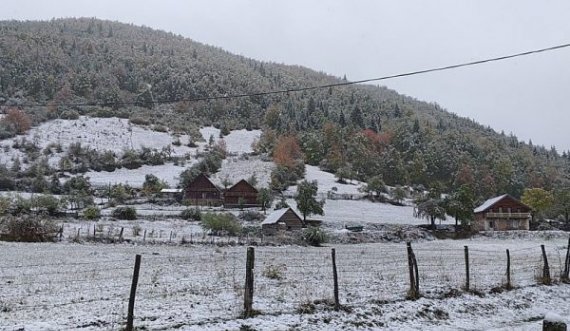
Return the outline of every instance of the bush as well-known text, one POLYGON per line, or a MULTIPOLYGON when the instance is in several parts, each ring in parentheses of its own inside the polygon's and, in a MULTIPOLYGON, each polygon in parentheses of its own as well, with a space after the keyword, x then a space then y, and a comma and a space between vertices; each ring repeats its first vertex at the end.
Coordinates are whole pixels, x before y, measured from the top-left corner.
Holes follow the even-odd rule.
POLYGON ((241 212, 238 217, 243 220, 249 222, 257 221, 261 221, 264 219, 264 215, 261 213, 254 211, 243 211, 245 212, 241 212))
POLYGON ((34 206, 37 212, 41 212, 46 211, 49 215, 53 216, 57 214, 58 210, 62 203, 58 198, 52 195, 39 195, 30 199, 32 206, 34 206))
POLYGON ((280 280, 284 279, 285 277, 286 265, 282 264, 284 265, 270 265, 266 266, 262 273, 264 277, 271 279, 280 280))
POLYGON ((202 226, 205 230, 209 231, 214 235, 235 235, 239 233, 242 228, 240 224, 236 219, 234 215, 227 213, 223 214, 207 213, 202 216, 202 226))
POLYGON ((22 217, 15 217, 11 216, 3 218, 0 222, 0 233, 5 240, 24 242, 40 242, 53 241, 57 235, 58 231, 58 227, 53 221, 35 216, 26 215, 22 217))
POLYGON ((184 210, 180 213, 180 217, 185 220, 200 221, 201 219, 201 213, 199 209, 195 208, 189 208, 184 210))
POLYGON ((303 231, 303 241, 309 245, 319 247, 323 243, 325 243, 328 239, 326 233, 321 229, 317 227, 309 227, 303 231))
POLYGON ((87 207, 83 212, 83 215, 85 219, 89 220, 93 220, 98 219, 101 217, 101 212, 99 208, 95 206, 89 206, 91 207, 87 207))
POLYGON ((136 211, 137 210, 132 207, 117 207, 112 213, 112 217, 122 220, 135 220, 137 219, 137 215, 136 211))

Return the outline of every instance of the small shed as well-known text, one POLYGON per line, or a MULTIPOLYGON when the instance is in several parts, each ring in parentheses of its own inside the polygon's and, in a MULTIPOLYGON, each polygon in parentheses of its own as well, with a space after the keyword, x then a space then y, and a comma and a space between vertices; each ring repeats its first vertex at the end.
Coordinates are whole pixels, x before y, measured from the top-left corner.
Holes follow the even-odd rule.
POLYGON ((299 230, 306 226, 300 216, 291 208, 286 208, 275 211, 269 215, 267 217, 261 224, 262 226, 262 230, 265 235, 274 235, 282 231, 288 231, 299 230))
POLYGON ((521 230, 529 230, 529 221, 531 216, 530 212, 531 208, 521 202, 508 194, 504 194, 487 200, 481 205, 474 209, 474 220, 475 228, 479 231, 492 231, 521 230))
POLYGON ((219 189, 212 183, 206 175, 200 174, 185 188, 185 192, 184 199, 191 204, 196 205, 212 205, 216 206, 221 204, 221 193, 219 189))
POLYGON ((260 205, 257 200, 258 196, 258 190, 245 180, 242 179, 224 192, 224 206, 228 208, 243 207, 259 207, 260 205))
POLYGON ((178 189, 166 188, 160 190, 160 196, 162 200, 169 201, 175 201, 180 202, 182 199, 184 194, 184 190, 182 189, 178 189))

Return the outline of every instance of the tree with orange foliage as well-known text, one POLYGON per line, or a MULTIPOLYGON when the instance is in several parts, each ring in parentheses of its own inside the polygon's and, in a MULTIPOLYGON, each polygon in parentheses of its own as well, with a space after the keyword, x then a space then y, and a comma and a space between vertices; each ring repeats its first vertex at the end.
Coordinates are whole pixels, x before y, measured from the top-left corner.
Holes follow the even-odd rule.
POLYGON ((297 138, 294 136, 283 136, 279 138, 277 143, 273 151, 273 160, 278 166, 282 166, 291 169, 297 167, 299 162, 303 160, 303 153, 298 142, 297 138))
POLYGON ((271 177, 271 188, 274 190, 281 191, 294 184, 296 180, 303 177, 305 169, 304 165, 303 154, 297 139, 295 136, 281 136, 273 150, 273 159, 277 166, 272 172, 271 177))
POLYGON ((2 120, 3 124, 4 124, 13 132, 17 134, 21 134, 25 132, 30 129, 31 125, 31 120, 29 116, 23 111, 15 108, 11 108, 6 112, 6 116, 2 120))

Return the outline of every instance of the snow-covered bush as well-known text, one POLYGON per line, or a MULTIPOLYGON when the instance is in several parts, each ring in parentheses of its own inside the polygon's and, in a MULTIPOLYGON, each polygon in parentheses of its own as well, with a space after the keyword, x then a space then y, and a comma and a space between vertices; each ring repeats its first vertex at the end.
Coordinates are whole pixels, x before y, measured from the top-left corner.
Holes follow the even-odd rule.
POLYGON ((48 219, 30 215, 24 215, 20 217, 11 216, 5 217, 0 220, 0 235, 6 240, 24 242, 40 242, 53 241, 58 233, 58 227, 53 221, 48 219))
POLYGON ((137 218, 137 214, 136 210, 132 207, 117 207, 112 213, 112 217, 122 220, 136 220, 137 218))
POLYGON ((214 235, 235 235, 239 233, 242 229, 241 225, 237 220, 233 214, 227 213, 221 214, 211 213, 207 213, 202 215, 202 226, 205 230, 209 231, 214 235))
POLYGON ((201 219, 201 213, 199 209, 195 208, 189 208, 184 210, 180 213, 180 217, 185 220, 200 221, 201 219))
POLYGON ((325 231, 317 227, 309 227, 303 231, 303 239, 308 245, 319 247, 323 243, 327 242, 328 239, 326 234, 325 231))
POLYGON ((101 212, 99 208, 95 206, 89 206, 91 207, 87 207, 83 212, 83 215, 85 219, 89 220, 93 220, 98 219, 101 217, 101 212))

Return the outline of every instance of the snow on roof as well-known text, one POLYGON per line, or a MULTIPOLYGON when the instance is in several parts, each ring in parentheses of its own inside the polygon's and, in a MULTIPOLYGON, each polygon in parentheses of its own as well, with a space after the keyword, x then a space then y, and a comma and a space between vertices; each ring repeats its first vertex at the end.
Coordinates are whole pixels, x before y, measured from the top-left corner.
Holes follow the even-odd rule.
POLYGON ((279 220, 290 208, 285 208, 283 209, 282 209, 275 211, 269 215, 267 217, 261 224, 262 225, 272 224, 276 224, 279 220))
POLYGON ((507 194, 506 194, 486 200, 483 204, 478 207, 474 209, 474 213, 478 213, 483 212, 505 197, 509 195, 507 194))
POLYGON ((184 191, 181 189, 161 189, 160 193, 180 193, 184 191))

